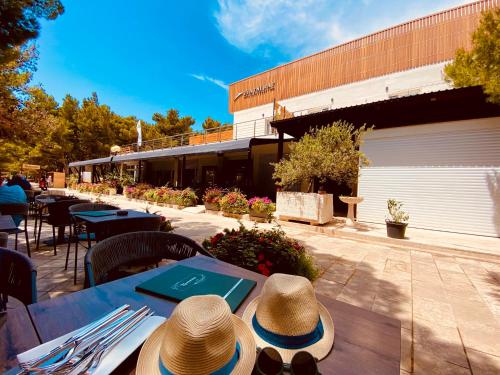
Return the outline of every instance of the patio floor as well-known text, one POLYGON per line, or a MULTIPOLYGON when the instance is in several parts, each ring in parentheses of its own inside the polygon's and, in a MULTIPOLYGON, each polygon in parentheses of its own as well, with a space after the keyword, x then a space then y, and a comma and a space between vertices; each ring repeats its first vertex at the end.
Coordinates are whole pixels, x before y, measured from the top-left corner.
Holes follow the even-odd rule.
MULTIPOLYGON (((291 236, 303 242, 314 256, 323 273, 315 285, 318 292, 357 306, 399 319, 402 323, 401 374, 500 374, 500 264, 481 260, 436 254, 429 252, 404 249, 388 245, 333 237, 295 226, 284 226, 284 230, 291 236)), ((61 245, 57 256, 53 256, 52 248, 44 247, 33 253, 32 257, 38 268, 38 281, 39 299, 53 298, 83 288, 83 253, 79 262, 79 285, 73 286, 73 270, 64 271, 66 247, 61 245)), ((199 242, 226 227, 237 227, 238 223, 233 219, 207 214, 196 214, 163 207, 153 207, 150 211, 160 211, 171 220, 177 233, 188 236, 199 242)), ((130 202, 122 197, 101 197, 124 208, 145 209, 146 203, 130 202)), ((42 232, 42 239, 51 237, 51 231, 47 226, 42 232)), ((19 248, 24 251, 23 239, 19 248)), ((270 224, 259 224, 265 228, 270 224)), ((70 259, 72 265, 73 250, 70 259)))

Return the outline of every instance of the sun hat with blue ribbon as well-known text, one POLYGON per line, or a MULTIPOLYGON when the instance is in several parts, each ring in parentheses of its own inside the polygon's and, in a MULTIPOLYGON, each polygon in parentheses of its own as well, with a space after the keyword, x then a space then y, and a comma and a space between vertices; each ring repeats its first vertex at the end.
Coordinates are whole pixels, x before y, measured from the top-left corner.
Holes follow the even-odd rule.
POLYGON ((310 281, 304 277, 277 273, 270 276, 266 281, 259 296, 249 303, 243 315, 243 319, 253 332, 257 346, 261 348, 270 346, 276 349, 281 355, 285 363, 290 363, 294 354, 300 351, 307 351, 319 360, 327 356, 333 347, 334 337, 334 326, 332 318, 329 312, 322 304, 317 301, 313 287, 310 281))
POLYGON ((248 326, 238 317, 232 314, 229 306, 225 300, 219 296, 213 295, 192 296, 179 303, 168 320, 155 330, 144 344, 140 352, 136 370, 136 374, 141 375, 155 374, 160 375, 226 375, 230 374, 245 375, 251 374, 256 358, 256 347, 254 338, 248 326))

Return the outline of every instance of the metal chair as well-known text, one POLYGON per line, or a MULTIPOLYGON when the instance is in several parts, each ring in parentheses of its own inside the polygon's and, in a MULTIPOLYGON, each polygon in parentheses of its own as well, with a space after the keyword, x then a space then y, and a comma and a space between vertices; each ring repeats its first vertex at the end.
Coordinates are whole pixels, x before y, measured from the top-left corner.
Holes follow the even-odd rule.
POLYGON ((0 204, 0 213, 4 215, 15 215, 22 216, 24 223, 24 229, 17 228, 9 231, 5 231, 6 233, 11 234, 15 234, 15 251, 18 247, 18 233, 24 232, 25 234, 27 253, 30 258, 31 254, 29 242, 27 225, 29 208, 29 203, 12 203, 10 204, 0 204))
POLYGON ((27 305, 37 302, 36 271, 30 259, 21 253, 4 248, 0 248, 0 311, 5 311, 8 300, 8 296, 12 296, 27 305))
POLYGON ((69 210, 72 222, 72 226, 70 226, 70 240, 68 243, 65 266, 65 270, 67 270, 68 265, 71 242, 75 241, 75 251, 74 274, 74 283, 76 284, 77 271, 78 249, 80 236, 85 235, 87 242, 87 251, 91 246, 92 236, 95 240, 95 234, 93 234, 91 229, 87 230, 85 223, 80 220, 77 220, 72 214, 77 212, 90 211, 119 210, 119 207, 107 204, 93 203, 79 203, 69 207, 69 210))
POLYGON ((117 235, 106 239, 92 246, 85 256, 85 267, 88 280, 90 286, 95 286, 124 276, 116 272, 121 267, 140 264, 145 265, 151 265, 156 264, 164 259, 180 260, 195 256, 197 252, 212 257, 214 257, 194 241, 186 237, 171 233, 153 231, 141 231, 117 235))
MULTIPOLYGON (((54 255, 57 255, 57 243, 55 231, 56 226, 59 228, 64 227, 71 226, 72 222, 71 220, 71 216, 69 212, 69 207, 75 204, 84 203, 90 203, 90 200, 71 199, 69 200, 65 199, 50 203, 47 205, 48 213, 47 219, 47 223, 52 226, 52 234, 53 241, 54 255)), ((40 228, 39 231, 39 235, 37 241, 37 247, 38 249, 40 238, 40 228)), ((41 229, 41 222, 40 227, 41 229)))

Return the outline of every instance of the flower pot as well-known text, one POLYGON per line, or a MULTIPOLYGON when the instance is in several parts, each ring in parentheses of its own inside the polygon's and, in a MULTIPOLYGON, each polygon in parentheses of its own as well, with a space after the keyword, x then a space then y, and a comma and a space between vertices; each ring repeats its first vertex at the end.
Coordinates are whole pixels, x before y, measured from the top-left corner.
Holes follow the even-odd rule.
POLYGON ((108 188, 108 194, 111 195, 116 195, 117 193, 117 189, 115 188, 108 188))
POLYGON ((266 213, 261 212, 256 210, 250 209, 249 212, 250 216, 261 218, 268 218, 268 214, 266 213))
POLYGON ((239 219, 242 219, 243 215, 244 214, 231 213, 227 212, 223 212, 223 216, 228 217, 239 219))
POLYGON ((314 224, 324 224, 333 220, 333 194, 327 194, 306 193, 294 192, 278 192, 276 202, 276 211, 275 216, 282 220, 295 220, 308 222, 314 224))
POLYGON ((388 221, 386 221, 387 232, 387 236, 391 238, 402 239, 406 238, 405 237, 405 231, 408 224, 406 223, 400 223, 388 221))
POLYGON ((204 202, 204 207, 205 205, 206 210, 217 211, 219 211, 219 205, 216 203, 214 203, 204 202))

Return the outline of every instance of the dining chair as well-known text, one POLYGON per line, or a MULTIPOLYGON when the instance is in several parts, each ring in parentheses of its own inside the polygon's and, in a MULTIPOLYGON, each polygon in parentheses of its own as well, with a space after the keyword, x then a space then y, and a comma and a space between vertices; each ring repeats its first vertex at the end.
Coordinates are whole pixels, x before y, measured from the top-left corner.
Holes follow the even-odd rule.
POLYGON ((47 205, 51 203, 46 203, 49 201, 53 202, 63 200, 74 200, 79 198, 73 196, 69 196, 53 194, 42 194, 46 192, 41 192, 43 193, 35 197, 35 213, 34 234, 36 242, 36 249, 39 250, 39 240, 41 232, 42 223, 47 223, 48 213, 47 205), (37 234, 37 228, 38 230, 38 237, 37 234))
POLYGON ((87 279, 90 286, 94 286, 129 275, 120 272, 120 268, 131 266, 148 266, 157 264, 164 259, 180 260, 195 256, 198 253, 212 257, 214 257, 194 241, 186 237, 177 234, 155 231, 141 231, 112 236, 92 246, 85 256, 85 266, 87 279))
POLYGON ((5 248, 7 247, 8 241, 8 233, 4 232, 0 232, 0 247, 5 248))
POLYGON ((91 211, 119 210, 119 207, 107 204, 99 203, 79 203, 69 207, 70 216, 72 223, 70 227, 70 240, 68 243, 65 266, 65 270, 67 270, 68 265, 71 242, 75 243, 74 281, 76 285, 77 271, 78 249, 79 243, 81 238, 87 240, 87 244, 86 251, 91 247, 91 241, 95 239, 95 235, 92 231, 92 228, 87 228, 88 224, 74 216, 74 214, 78 212, 91 211))
POLYGON ((0 213, 4 215, 21 216, 24 223, 24 229, 19 228, 19 224, 16 229, 4 231, 9 234, 15 234, 15 250, 19 249, 18 248, 18 234, 24 232, 25 234, 27 253, 30 258, 31 256, 31 252, 29 243, 27 223, 28 222, 29 204, 27 203, 11 203, 7 204, 0 204, 0 213))
MULTIPOLYGON (((52 226, 52 232, 54 255, 57 255, 57 241, 55 232, 56 228, 64 227, 68 227, 72 225, 71 216, 69 212, 69 207, 76 204, 83 203, 90 203, 90 200, 72 199, 64 199, 51 203, 47 204, 48 214, 47 219, 47 223, 52 226)), ((40 236, 40 231, 37 241, 37 247, 39 246, 40 236)), ((40 225, 41 228, 41 222, 40 225)))
POLYGON ((7 307, 8 296, 14 297, 26 305, 37 302, 37 297, 36 276, 37 272, 30 259, 22 253, 4 248, 0 248, 0 311, 5 311, 7 307))

